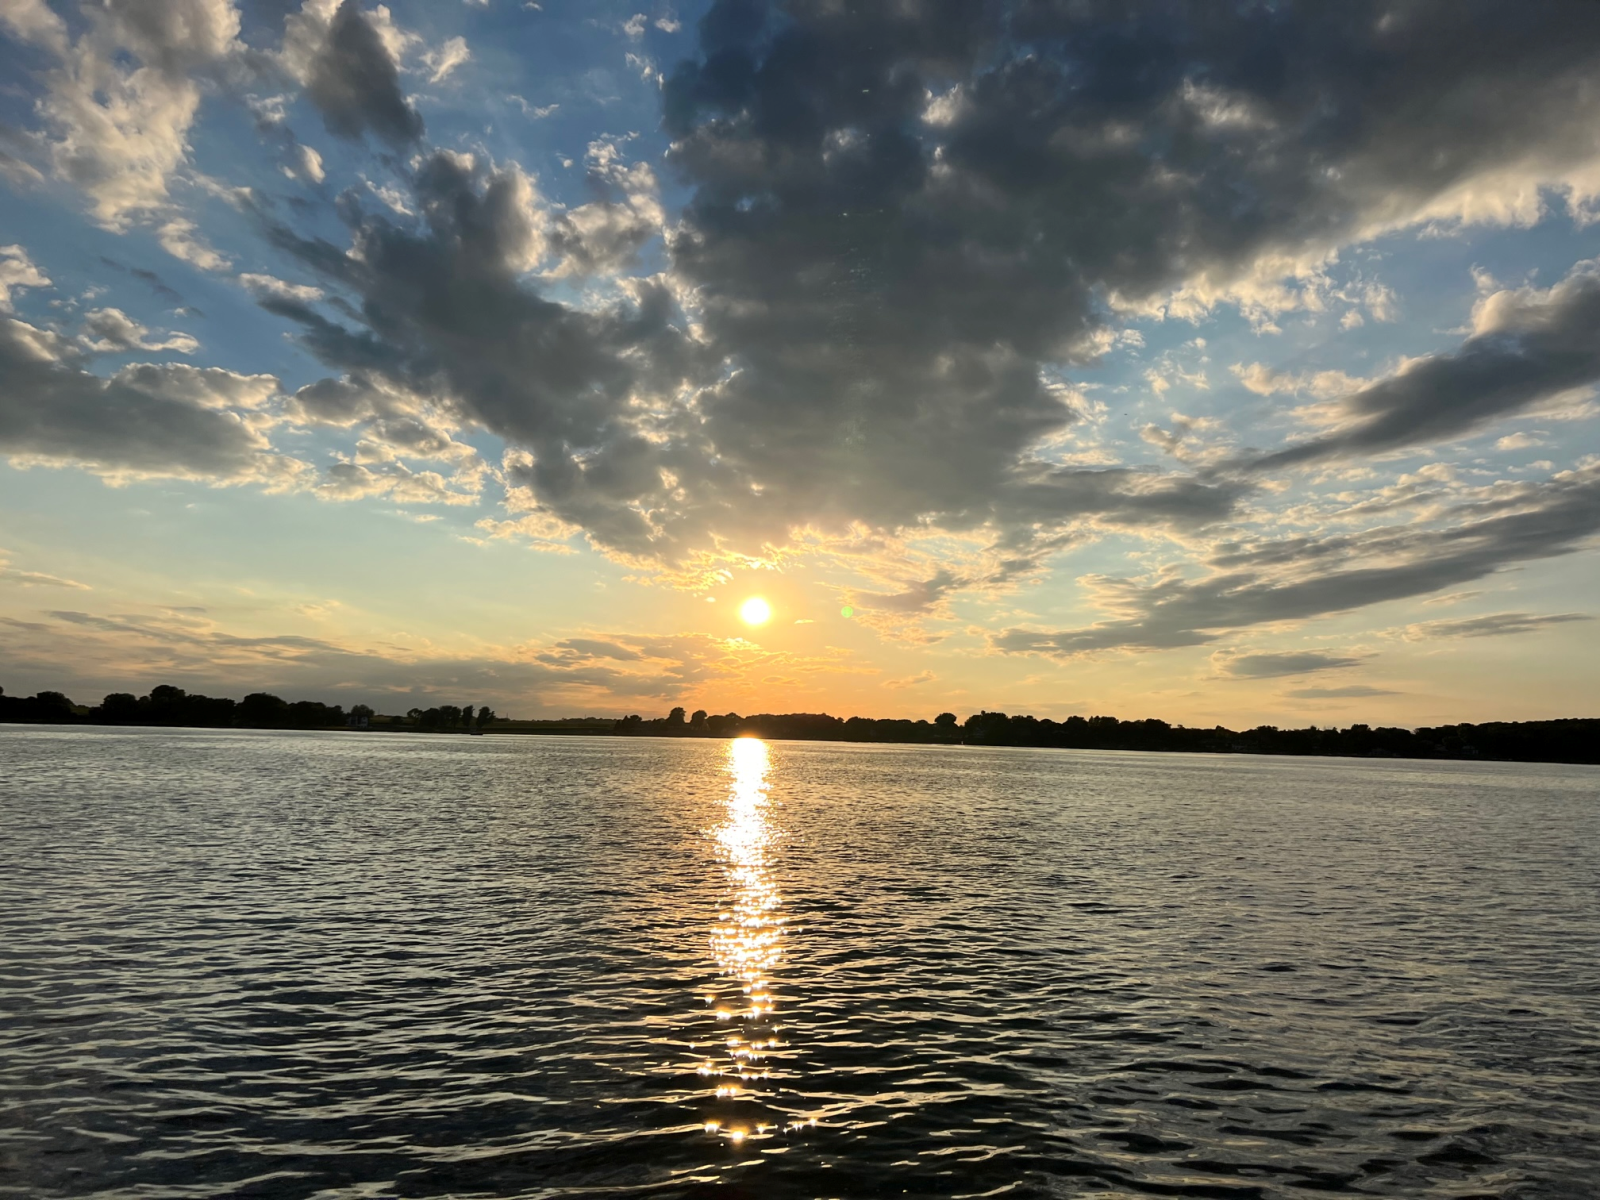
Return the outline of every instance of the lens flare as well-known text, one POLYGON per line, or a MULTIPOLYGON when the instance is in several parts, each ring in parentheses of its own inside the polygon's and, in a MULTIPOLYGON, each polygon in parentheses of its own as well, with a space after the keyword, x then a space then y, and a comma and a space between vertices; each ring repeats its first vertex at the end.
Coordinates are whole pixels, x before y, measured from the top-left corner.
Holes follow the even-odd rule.
POLYGON ((765 600, 759 597, 752 597, 743 602, 739 610, 741 618, 744 622, 752 626, 764 624, 771 618, 771 607, 765 600))

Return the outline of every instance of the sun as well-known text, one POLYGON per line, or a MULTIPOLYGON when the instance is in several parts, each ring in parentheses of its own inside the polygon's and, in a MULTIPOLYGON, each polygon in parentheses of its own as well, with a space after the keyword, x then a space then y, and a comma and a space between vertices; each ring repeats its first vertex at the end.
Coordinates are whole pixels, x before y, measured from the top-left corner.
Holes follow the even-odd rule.
POLYGON ((746 623, 753 626, 766 623, 771 618, 771 608, 767 601, 759 597, 751 597, 743 602, 739 610, 740 617, 746 623))

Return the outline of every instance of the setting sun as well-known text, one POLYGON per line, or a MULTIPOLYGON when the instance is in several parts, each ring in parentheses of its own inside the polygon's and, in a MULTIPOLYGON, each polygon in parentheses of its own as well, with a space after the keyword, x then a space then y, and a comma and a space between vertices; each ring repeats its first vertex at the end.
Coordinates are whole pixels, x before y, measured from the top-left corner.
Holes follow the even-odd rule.
POLYGON ((765 600, 759 597, 752 597, 743 602, 739 610, 741 619, 749 625, 760 625, 766 623, 771 615, 771 607, 765 600))

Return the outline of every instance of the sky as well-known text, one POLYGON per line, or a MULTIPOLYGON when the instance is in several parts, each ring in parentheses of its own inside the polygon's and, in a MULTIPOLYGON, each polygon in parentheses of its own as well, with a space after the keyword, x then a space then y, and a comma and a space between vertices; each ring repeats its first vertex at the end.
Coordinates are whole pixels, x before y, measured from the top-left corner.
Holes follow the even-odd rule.
POLYGON ((1339 4, 932 0, 737 0, 672 7, 606 0, 0 0, 0 685, 15 696, 50 687, 82 703, 164 682, 222 696, 257 690, 394 711, 437 703, 487 703, 513 716, 663 714, 669 707, 923 717, 947 710, 1158 717, 1191 725, 1424 724, 1600 715, 1600 403, 1600 7, 1584 0, 1348 0, 1339 4), (740 619, 751 596, 771 606, 761 625, 740 619))

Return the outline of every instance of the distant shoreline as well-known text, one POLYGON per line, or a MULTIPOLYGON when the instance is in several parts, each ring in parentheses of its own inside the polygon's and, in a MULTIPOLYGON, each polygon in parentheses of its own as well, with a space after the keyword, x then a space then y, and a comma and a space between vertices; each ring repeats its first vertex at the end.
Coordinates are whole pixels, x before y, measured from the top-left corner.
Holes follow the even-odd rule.
MULTIPOLYGON (((1124 753, 1233 755, 1263 757, 1300 758, 1310 757, 1364 760, 1487 762, 1559 765, 1600 766, 1600 751, 1588 758, 1504 757, 1481 754, 1398 753, 1379 750, 1361 753, 1326 750, 1306 751, 1238 747, 1150 746, 1069 745, 1030 743, 912 740, 860 737, 814 737, 743 732, 714 734, 620 733, 613 729, 584 728, 514 727, 535 722, 507 722, 511 727, 499 727, 472 734, 465 730, 426 730, 400 724, 357 730, 341 725, 306 727, 217 726, 39 722, 19 722, 0 718, 0 724, 26 724, 48 727, 67 723, 80 728, 169 730, 174 729, 216 730, 220 732, 355 733, 405 733, 452 737, 474 736, 513 737, 632 737, 651 740, 733 740, 743 737, 759 737, 767 741, 786 741, 844 745, 940 745, 958 749, 975 748, 1045 749, 1124 753)), ((1600 724, 1589 719, 1563 719, 1586 724, 1600 724)), ((1495 723, 1512 726, 1547 722, 1495 723)))
POLYGON ((0 695, 0 723, 150 727, 432 733, 456 735, 723 738, 751 735, 776 740, 925 745, 1003 746, 1124 751, 1562 763, 1600 766, 1600 718, 1570 718, 1541 721, 1468 723, 1412 729, 1355 724, 1344 728, 1281 729, 1268 724, 1247 730, 1189 728, 1155 719, 1122 721, 1110 716, 1070 717, 1063 721, 984 711, 960 721, 950 712, 930 720, 839 718, 824 714, 688 714, 676 707, 664 718, 647 720, 640 716, 516 720, 495 715, 487 706, 412 708, 405 716, 377 714, 362 704, 349 710, 315 701, 288 702, 268 693, 251 693, 243 701, 194 695, 166 684, 141 697, 115 692, 97 706, 76 705, 59 692, 41 692, 27 698, 0 695))

